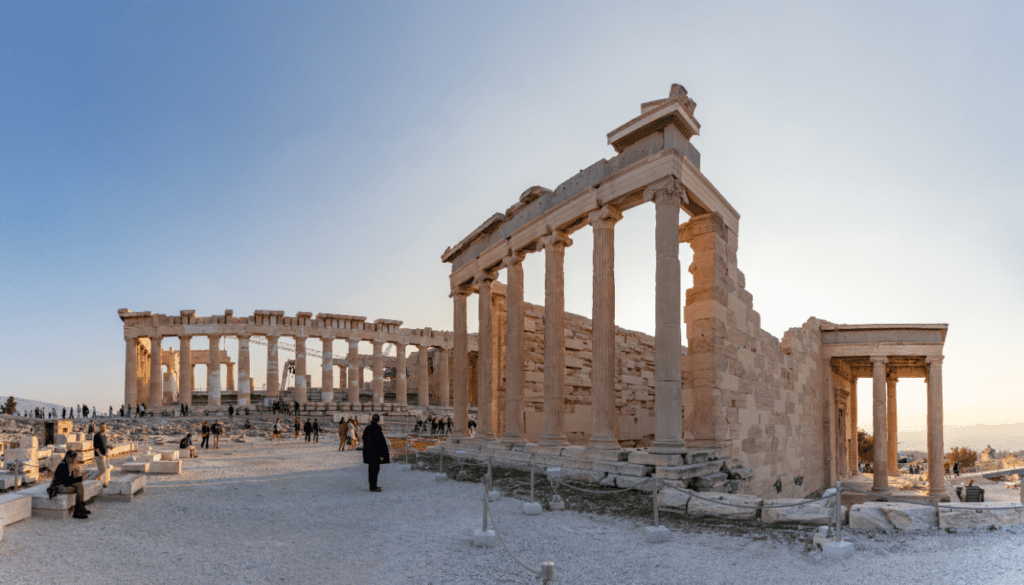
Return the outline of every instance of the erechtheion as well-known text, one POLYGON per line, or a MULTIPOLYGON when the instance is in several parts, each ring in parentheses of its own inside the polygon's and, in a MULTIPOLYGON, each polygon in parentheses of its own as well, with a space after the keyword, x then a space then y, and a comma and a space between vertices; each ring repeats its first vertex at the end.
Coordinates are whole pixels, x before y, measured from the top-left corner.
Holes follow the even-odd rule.
MULTIPOLYGON (((254 398, 249 375, 249 339, 265 339, 268 346, 266 400, 279 398, 277 351, 279 337, 293 337, 296 351, 294 401, 331 408, 360 408, 358 341, 374 342, 372 408, 407 408, 405 345, 440 353, 438 407, 452 406, 456 440, 466 449, 538 457, 593 479, 651 475, 712 490, 801 497, 856 471, 856 379, 873 379, 874 490, 888 489, 887 472, 895 471, 896 383, 902 376, 927 378, 930 497, 944 496, 942 464, 942 356, 947 325, 838 325, 814 318, 776 338, 762 329, 737 258, 740 214, 700 171, 700 154, 689 140, 700 132, 694 102, 680 85, 673 85, 667 98, 642 104, 640 115, 607 134, 616 156, 598 161, 553 189, 531 186, 504 213, 495 213, 441 256, 451 266, 450 293, 454 307, 454 332, 400 329, 400 322, 330 314, 285 316, 279 311, 256 311, 252 317, 215 316, 198 318, 189 310, 176 317, 120 310, 127 344, 125 402, 165 406, 176 396, 148 371, 161 371, 160 338, 174 336, 181 338, 175 372, 190 370, 189 338, 206 334, 215 348, 221 335, 239 337, 237 393, 230 400, 242 406, 254 398), (656 260, 654 336, 615 327, 615 228, 637 205, 654 204, 655 228, 651 250, 656 260), (589 226, 593 231, 593 315, 589 318, 564 312, 564 254, 573 233, 589 226), (525 304, 523 260, 528 253, 544 252, 545 305, 525 304), (311 396, 305 374, 306 338, 323 339, 323 383, 318 397, 311 396), (381 343, 396 343, 394 404, 383 404, 381 343), (347 401, 333 394, 333 366, 347 364, 347 401), (347 361, 337 365, 329 349, 336 338, 350 340, 347 361), (682 243, 693 249, 685 297, 679 251, 682 243), (468 332, 467 304, 474 293, 478 303, 478 334, 468 332), (471 440, 467 427, 471 406, 477 409, 479 432, 471 440), (507 283, 496 282, 501 269, 507 272, 507 283)), ((223 354, 209 351, 208 406, 224 405, 219 376, 223 354)), ((426 359, 417 359, 419 406, 430 404, 426 359)), ((191 377, 177 375, 180 401, 192 400, 191 377)))

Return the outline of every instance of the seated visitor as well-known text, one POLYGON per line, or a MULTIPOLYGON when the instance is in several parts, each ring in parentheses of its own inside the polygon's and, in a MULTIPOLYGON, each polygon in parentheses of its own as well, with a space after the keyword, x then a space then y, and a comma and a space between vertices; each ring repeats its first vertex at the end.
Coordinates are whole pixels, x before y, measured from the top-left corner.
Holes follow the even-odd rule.
POLYGON ((76 500, 73 517, 77 519, 86 519, 91 512, 84 506, 84 495, 83 480, 80 467, 76 465, 77 452, 72 450, 66 452, 63 459, 56 469, 52 480, 47 492, 51 499, 58 494, 68 494, 73 491, 76 495, 76 500))

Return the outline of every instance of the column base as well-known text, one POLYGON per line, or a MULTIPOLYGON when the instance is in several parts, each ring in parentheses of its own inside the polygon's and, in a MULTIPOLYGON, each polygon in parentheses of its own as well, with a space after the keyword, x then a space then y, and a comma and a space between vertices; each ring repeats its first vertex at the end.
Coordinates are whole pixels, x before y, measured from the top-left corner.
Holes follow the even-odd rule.
POLYGON ((605 436, 607 437, 591 437, 587 444, 587 449, 604 450, 620 450, 620 445, 617 439, 605 436))
POLYGON ((542 436, 538 444, 545 446, 568 446, 569 443, 564 435, 542 435, 542 436))
POLYGON ((500 441, 504 443, 527 443, 528 441, 527 437, 523 434, 506 434, 501 437, 500 441))
POLYGON ((683 441, 654 441, 648 451, 653 454, 681 454, 685 452, 686 446, 683 441))

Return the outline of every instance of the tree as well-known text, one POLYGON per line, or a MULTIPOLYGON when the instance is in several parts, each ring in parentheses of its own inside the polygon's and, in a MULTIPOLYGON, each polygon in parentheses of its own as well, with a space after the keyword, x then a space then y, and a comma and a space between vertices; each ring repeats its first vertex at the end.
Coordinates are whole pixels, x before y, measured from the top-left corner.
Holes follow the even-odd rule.
POLYGON ((954 463, 959 463, 962 471, 964 468, 974 466, 978 458, 978 453, 975 451, 967 447, 954 447, 946 456, 946 462, 951 468, 954 463))
POLYGON ((868 434, 862 430, 858 430, 857 438, 858 440, 858 458, 860 462, 867 463, 873 462, 874 458, 873 447, 873 436, 868 434))
POLYGON ((0 406, 0 412, 7 414, 14 414, 17 405, 16 401, 13 396, 9 396, 6 401, 2 408, 0 406))

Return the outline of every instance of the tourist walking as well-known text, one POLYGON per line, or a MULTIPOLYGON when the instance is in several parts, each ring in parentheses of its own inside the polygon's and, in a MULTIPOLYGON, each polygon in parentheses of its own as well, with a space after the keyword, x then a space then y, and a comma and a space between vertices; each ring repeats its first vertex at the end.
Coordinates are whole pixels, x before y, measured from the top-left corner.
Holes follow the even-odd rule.
POLYGON ((351 421, 352 450, 359 448, 360 439, 361 435, 360 430, 360 426, 357 419, 352 416, 351 421))
POLYGON ((204 448, 209 449, 210 427, 208 423, 204 421, 201 428, 201 439, 202 437, 200 448, 204 448))
POLYGON ((219 438, 223 431, 223 427, 217 419, 211 427, 211 433, 213 434, 214 446, 215 449, 219 449, 219 438))
POLYGON ((73 517, 77 519, 87 519, 91 511, 85 508, 84 499, 83 479, 80 470, 76 464, 77 452, 69 449, 65 454, 61 462, 57 467, 47 493, 50 499, 59 494, 70 494, 73 490, 76 495, 76 500, 73 517))
POLYGON ((294 438, 298 439, 300 437, 301 425, 301 421, 299 417, 294 418, 294 438))
POLYGON ((380 464, 390 464, 390 456, 385 438, 379 423, 380 418, 379 414, 374 414, 369 425, 365 429, 362 436, 363 448, 363 460, 368 466, 369 491, 378 492, 383 491, 377 484, 380 464))
POLYGON ((229 421, 233 420, 233 415, 235 411, 233 405, 229 405, 228 411, 229 417, 229 421))
POLYGON ((99 431, 93 435, 94 460, 99 474, 99 480, 103 482, 103 486, 106 488, 109 482, 109 477, 107 473, 107 456, 108 452, 105 435, 106 431, 106 423, 101 423, 99 427, 99 431))
POLYGON ((281 427, 280 418, 277 418, 275 422, 272 427, 272 432, 271 441, 275 438, 279 441, 282 441, 281 427))
POLYGON ((345 451, 348 442, 348 438, 350 426, 347 419, 342 418, 339 424, 339 451, 345 451))
POLYGON ((303 426, 303 432, 305 436, 305 440, 308 444, 311 441, 312 429, 311 421, 308 417, 303 426))
POLYGON ((320 426, 317 419, 314 418, 312 425, 313 439, 314 444, 319 442, 320 426))

